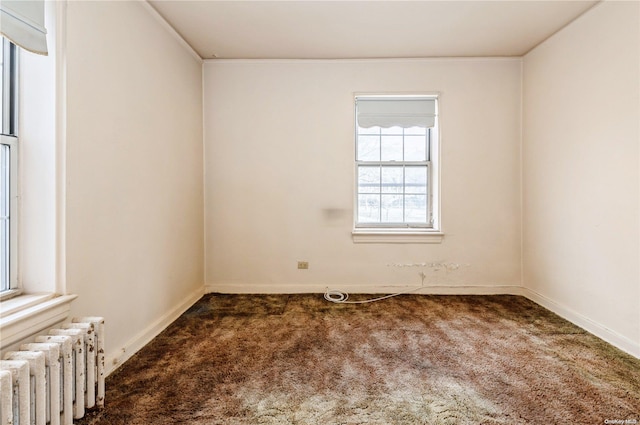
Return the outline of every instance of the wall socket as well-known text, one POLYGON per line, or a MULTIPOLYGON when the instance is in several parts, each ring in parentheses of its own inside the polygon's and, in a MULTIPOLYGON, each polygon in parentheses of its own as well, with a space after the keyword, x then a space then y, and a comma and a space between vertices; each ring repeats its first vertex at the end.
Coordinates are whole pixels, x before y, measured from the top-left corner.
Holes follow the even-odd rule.
POLYGON ((306 261, 298 261, 297 264, 297 268, 300 269, 308 269, 309 267, 309 263, 306 261))

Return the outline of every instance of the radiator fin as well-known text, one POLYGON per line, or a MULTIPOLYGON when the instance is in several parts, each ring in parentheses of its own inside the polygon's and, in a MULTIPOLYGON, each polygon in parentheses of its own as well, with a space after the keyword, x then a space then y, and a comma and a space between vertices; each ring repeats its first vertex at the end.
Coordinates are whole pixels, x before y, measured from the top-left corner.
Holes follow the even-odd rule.
POLYGON ((100 317, 73 318, 72 323, 62 324, 60 328, 49 331, 49 335, 42 335, 35 338, 35 342, 22 344, 19 351, 8 352, 0 363, 0 425, 73 425, 73 420, 83 417, 86 409, 103 407, 105 395, 104 370, 104 319, 100 317))

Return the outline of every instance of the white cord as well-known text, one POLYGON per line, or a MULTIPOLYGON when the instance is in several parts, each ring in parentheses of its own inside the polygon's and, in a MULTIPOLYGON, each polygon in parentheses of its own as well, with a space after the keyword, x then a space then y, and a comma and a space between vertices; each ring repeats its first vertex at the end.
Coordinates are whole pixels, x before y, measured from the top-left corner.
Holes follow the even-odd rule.
POLYGON ((369 303, 382 300, 400 295, 418 291, 423 287, 417 287, 412 289, 376 298, 358 301, 348 301, 349 293, 337 290, 330 290, 327 288, 325 292, 324 297, 327 301, 340 304, 360 304, 369 303))
POLYGON ((423 288, 426 277, 426 275, 423 270, 418 274, 421 278, 421 286, 415 288, 400 292, 372 299, 357 301, 348 301, 349 293, 338 290, 331 290, 327 287, 323 297, 328 301, 335 303, 344 304, 361 304, 374 302, 386 299, 400 295, 415 292, 423 288))

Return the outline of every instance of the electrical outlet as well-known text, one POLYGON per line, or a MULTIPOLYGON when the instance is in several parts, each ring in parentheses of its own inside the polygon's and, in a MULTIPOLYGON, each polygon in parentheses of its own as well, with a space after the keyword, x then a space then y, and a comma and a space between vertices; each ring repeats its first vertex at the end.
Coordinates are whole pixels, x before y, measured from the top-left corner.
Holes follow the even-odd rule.
POLYGON ((306 261, 298 261, 297 264, 297 268, 300 269, 308 269, 309 267, 309 263, 306 261))

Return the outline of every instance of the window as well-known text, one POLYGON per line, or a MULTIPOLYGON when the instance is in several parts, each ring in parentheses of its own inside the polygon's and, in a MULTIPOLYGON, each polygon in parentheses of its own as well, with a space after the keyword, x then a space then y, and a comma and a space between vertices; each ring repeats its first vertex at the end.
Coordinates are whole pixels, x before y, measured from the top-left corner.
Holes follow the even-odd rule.
POLYGON ((437 98, 433 96, 356 96, 356 200, 355 229, 364 228, 427 231, 439 230, 436 204, 437 154, 437 98))
POLYGON ((17 288, 17 188, 17 164, 18 160, 17 127, 17 47, 6 39, 2 37, 0 63, 1 82, 0 87, 0 116, 1 120, 0 133, 0 261, 0 294, 5 295, 14 293, 17 288))

